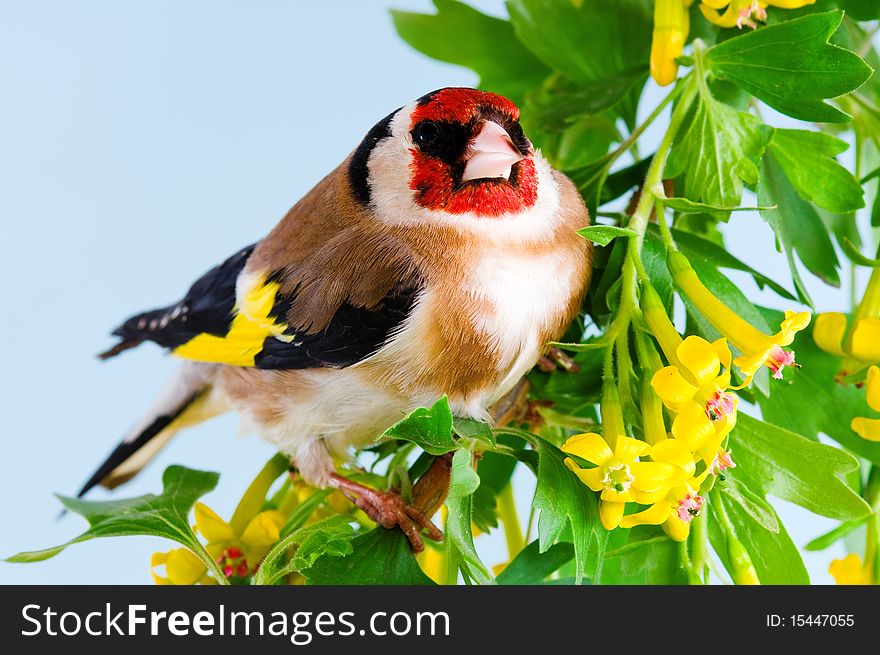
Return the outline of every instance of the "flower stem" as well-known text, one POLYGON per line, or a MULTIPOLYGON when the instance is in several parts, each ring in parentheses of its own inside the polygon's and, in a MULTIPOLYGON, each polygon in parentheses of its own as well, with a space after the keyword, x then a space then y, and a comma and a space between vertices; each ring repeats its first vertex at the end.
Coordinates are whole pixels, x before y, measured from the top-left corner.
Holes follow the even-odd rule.
POLYGON ((734 584, 739 585, 759 585, 760 583, 750 555, 745 547, 737 537, 736 532, 728 516, 720 495, 713 497, 713 512, 718 519, 725 533, 727 544, 728 561, 734 584))
POLYGON ((613 449, 618 437, 626 434, 624 418, 619 389, 614 379, 613 372, 604 379, 600 404, 600 409, 602 425, 602 435, 609 446, 613 449))
POLYGON ((706 584, 708 573, 708 554, 707 537, 706 512, 702 511, 691 521, 691 558, 692 566, 697 578, 702 584, 706 584))
POLYGON ((648 334, 636 330, 635 339, 637 356, 641 370, 640 391, 640 405, 642 421, 643 436, 649 444, 654 445, 666 439, 667 433, 661 400, 652 387, 651 381, 657 371, 662 367, 662 362, 648 334))
POLYGON ((609 163, 613 162, 630 149, 644 132, 660 115, 669 103, 678 96, 682 89, 682 84, 677 84, 663 99, 646 119, 630 133, 610 155, 610 159, 609 163))
POLYGON ((633 365, 630 352, 629 339, 629 330, 623 330, 617 337, 616 342, 618 390, 620 395, 622 406, 631 407, 634 405, 632 395, 630 381, 633 376, 633 365))
POLYGON ((665 214, 665 206, 662 199, 656 196, 655 201, 655 212, 662 239, 664 244, 668 250, 677 250, 677 246, 674 241, 665 214))
POLYGON ((503 527, 508 551, 509 559, 513 560, 525 546, 522 530, 517 513, 513 491, 512 483, 507 483, 498 495, 498 515, 503 527))
POLYGON ((641 259, 641 253, 645 235, 656 199, 665 197, 662 188, 663 172, 672 145, 685 118, 687 107, 690 103, 689 97, 693 95, 689 82, 692 72, 676 88, 689 88, 688 92, 672 113, 669 126, 650 163, 638 202, 627 226, 637 234, 630 240, 622 274, 622 286, 620 312, 628 321, 638 310, 638 281, 648 277, 641 259))

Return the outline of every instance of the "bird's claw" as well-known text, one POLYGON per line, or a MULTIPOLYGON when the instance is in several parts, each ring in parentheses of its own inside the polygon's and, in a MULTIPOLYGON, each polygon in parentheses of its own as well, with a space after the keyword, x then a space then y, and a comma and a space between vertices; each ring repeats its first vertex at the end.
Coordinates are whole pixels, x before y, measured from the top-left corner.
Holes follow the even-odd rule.
POLYGON ((427 537, 435 541, 441 541, 443 536, 439 529, 423 511, 407 503, 397 491, 379 491, 355 482, 334 473, 331 477, 335 486, 351 499, 353 503, 379 525, 387 529, 398 527, 403 531, 410 543, 413 552, 421 552, 425 548, 420 532, 425 531, 427 537))

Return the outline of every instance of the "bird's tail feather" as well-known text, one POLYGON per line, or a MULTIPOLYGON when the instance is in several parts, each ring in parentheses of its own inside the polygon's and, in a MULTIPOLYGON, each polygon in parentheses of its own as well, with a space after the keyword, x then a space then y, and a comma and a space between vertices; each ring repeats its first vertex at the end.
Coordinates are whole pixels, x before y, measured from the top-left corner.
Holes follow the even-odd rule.
POLYGON ((189 363, 183 365, 150 412, 128 434, 109 455, 77 493, 79 498, 95 486, 100 485, 111 489, 131 479, 159 452, 182 427, 201 422, 221 412, 209 400, 211 389, 207 366, 201 364, 189 363))

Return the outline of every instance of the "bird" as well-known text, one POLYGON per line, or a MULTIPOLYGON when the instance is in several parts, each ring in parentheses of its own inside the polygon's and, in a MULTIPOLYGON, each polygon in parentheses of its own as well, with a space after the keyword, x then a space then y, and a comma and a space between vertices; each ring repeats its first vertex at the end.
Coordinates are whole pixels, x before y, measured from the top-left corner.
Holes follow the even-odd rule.
POLYGON ((446 87, 400 107, 374 125, 347 158, 299 200, 263 239, 238 251, 197 280, 177 303, 130 317, 112 332, 119 342, 98 357, 107 360, 146 342, 154 342, 182 362, 152 408, 128 433, 81 488, 80 497, 98 484, 111 489, 133 477, 182 429, 228 411, 238 412, 246 426, 291 459, 291 470, 315 487, 339 489, 381 526, 402 528, 415 552, 423 548, 421 534, 440 540, 443 534, 421 510, 405 502, 398 492, 372 489, 338 473, 337 464, 373 442, 406 413, 446 396, 453 415, 488 422, 490 407, 516 385, 580 312, 592 271, 592 246, 575 232, 589 224, 589 215, 575 184, 551 166, 523 133, 518 106, 502 95, 471 88, 446 87))

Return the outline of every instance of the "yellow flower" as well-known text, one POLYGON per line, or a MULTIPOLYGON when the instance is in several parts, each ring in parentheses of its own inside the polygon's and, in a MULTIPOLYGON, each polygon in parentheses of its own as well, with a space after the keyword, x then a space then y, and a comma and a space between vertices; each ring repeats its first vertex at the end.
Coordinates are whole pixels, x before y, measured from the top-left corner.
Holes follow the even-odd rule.
MULTIPOLYGON (((821 349, 829 353, 840 357, 851 358, 863 363, 871 363, 880 361, 880 318, 870 317, 862 318, 855 321, 850 336, 846 338, 848 323, 846 315, 834 311, 817 315, 813 336, 816 343, 821 349)), ((857 371, 841 371, 841 375, 845 376, 857 371)))
MULTIPOLYGON (((261 512, 252 518, 241 534, 237 534, 233 527, 204 504, 198 502, 195 506, 195 528, 207 541, 205 548, 218 564, 226 577, 242 581, 255 571, 268 551, 280 538, 280 530, 285 522, 284 515, 274 510, 261 512)), ((152 571, 155 584, 191 585, 196 583, 207 584, 217 584, 207 573, 207 566, 188 549, 181 548, 162 553, 154 553, 151 559, 151 567, 165 566, 166 577, 162 577, 152 571)))
POLYGON ((688 8, 694 0, 655 0, 654 11, 654 20, 650 61, 650 69, 653 79, 661 86, 665 86, 671 83, 676 79, 678 70, 677 58, 681 56, 689 31, 689 15, 688 8))
POLYGON ((743 353, 732 362, 742 371, 745 380, 742 386, 748 385, 757 371, 766 364, 776 379, 782 379, 782 370, 787 366, 795 366, 795 354, 783 348, 793 342, 795 334, 808 326, 811 318, 810 312, 786 312, 778 333, 774 335, 766 335, 743 319, 715 296, 703 285, 685 257, 680 252, 671 252, 668 259, 668 265, 677 286, 684 293, 715 328, 743 353))
MULTIPOLYGON (((851 422, 851 429, 857 433, 863 438, 870 441, 880 442, 880 419, 873 419, 861 417, 854 417, 851 422)), ((880 369, 876 366, 871 366, 868 371, 866 386, 866 399, 870 408, 876 411, 880 411, 880 369)))
POLYGON ((833 355, 844 358, 836 378, 838 382, 842 382, 849 376, 859 372, 868 365, 880 362, 880 269, 874 269, 872 273, 862 299, 854 312, 852 322, 848 322, 846 315, 835 312, 824 313, 817 316, 816 323, 813 333, 814 340, 821 349, 833 355))
MULTIPOLYGON (((724 439, 735 426, 738 398, 729 392, 731 356, 730 350, 723 338, 712 343, 692 335, 683 340, 673 325, 657 293, 649 283, 643 283, 641 291, 641 304, 645 320, 671 365, 658 369, 650 379, 651 389, 675 415, 671 434, 703 459, 707 466, 713 462, 724 439)), ((661 435, 660 426, 650 426, 647 414, 643 419, 646 439, 653 444, 667 437, 664 429, 661 435)), ((650 408, 651 402, 643 391, 642 406, 650 408)))
POLYGON ((207 568, 204 562, 187 548, 179 548, 164 552, 155 552, 151 558, 151 574, 155 585, 175 585, 216 584, 215 580, 207 575, 207 568), (163 577, 156 573, 155 569, 164 565, 166 577, 163 577))
MULTIPOLYGON (((689 8, 694 0, 655 0, 650 69, 653 79, 661 86, 665 86, 675 81, 678 71, 677 59, 681 56, 688 37, 690 26, 689 8)), ((758 21, 765 22, 767 17, 766 6, 773 6, 790 9, 813 4, 816 0, 701 0, 700 10, 708 21, 725 28, 737 27, 741 29, 745 26, 755 29, 758 21)))
POLYGON ((704 499, 697 492, 710 471, 708 467, 699 477, 694 477, 695 467, 693 456, 690 450, 677 439, 668 439, 653 446, 651 455, 654 462, 674 466, 680 471, 681 483, 663 490, 652 497, 648 494, 642 494, 641 504, 651 504, 648 508, 640 512, 623 516, 619 523, 622 528, 630 528, 640 525, 662 525, 665 532, 675 541, 683 541, 687 539, 691 522, 701 509, 704 499))
POLYGON ((838 585, 868 585, 872 584, 870 573, 867 567, 863 567, 859 555, 855 554, 849 554, 845 558, 833 560, 829 566, 828 571, 834 578, 838 585))
POLYGON ((268 551, 280 538, 280 531, 286 521, 284 515, 275 510, 263 511, 254 516, 239 535, 232 526, 203 503, 195 503, 195 529, 207 539, 206 550, 216 560, 227 577, 245 578, 257 568, 268 551))
POLYGON ((756 21, 765 22, 767 17, 766 8, 771 5, 785 9, 793 9, 813 4, 816 0, 701 0, 700 10, 705 18, 712 23, 724 28, 731 28, 735 26, 741 29, 745 26, 755 29, 757 25, 756 21), (720 10, 724 10, 722 14, 720 10))
POLYGON ((678 365, 664 367, 655 374, 651 381, 652 386, 667 407, 676 414, 672 427, 672 434, 690 450, 695 453, 711 441, 712 458, 723 439, 735 427, 738 398, 727 391, 730 385, 730 372, 731 354, 724 338, 711 343, 697 336, 689 336, 676 347, 676 358, 678 365))
POLYGON ((603 436, 593 433, 572 436, 562 447, 563 451, 595 464, 595 468, 582 468, 571 458, 565 458, 565 465, 576 474, 582 482, 595 492, 600 492, 600 520, 606 529, 611 530, 619 525, 627 502, 649 503, 658 495, 664 495, 669 488, 679 484, 687 477, 681 468, 671 463, 638 461, 640 457, 651 452, 651 446, 645 442, 621 435, 615 439, 613 449, 603 436))

